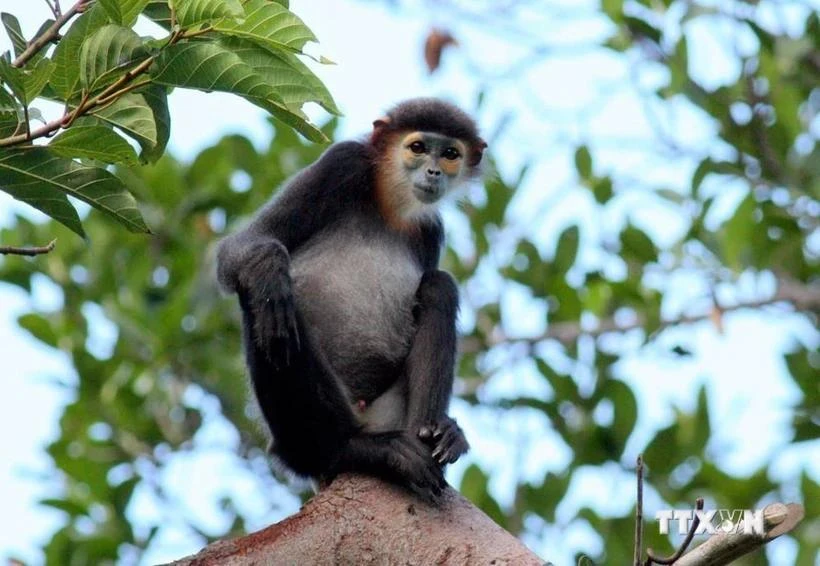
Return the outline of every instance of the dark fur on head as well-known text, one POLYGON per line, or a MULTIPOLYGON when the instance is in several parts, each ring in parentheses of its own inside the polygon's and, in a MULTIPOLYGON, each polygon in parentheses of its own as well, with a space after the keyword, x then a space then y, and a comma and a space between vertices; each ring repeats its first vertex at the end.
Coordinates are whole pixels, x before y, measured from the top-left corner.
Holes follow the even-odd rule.
POLYGON ((377 149, 382 150, 392 138, 392 134, 414 131, 425 131, 438 133, 460 139, 471 147, 467 162, 470 167, 475 167, 480 163, 486 143, 478 134, 476 124, 470 116, 454 105, 436 98, 415 98, 400 103, 389 110, 386 116, 375 121, 371 142, 377 149))

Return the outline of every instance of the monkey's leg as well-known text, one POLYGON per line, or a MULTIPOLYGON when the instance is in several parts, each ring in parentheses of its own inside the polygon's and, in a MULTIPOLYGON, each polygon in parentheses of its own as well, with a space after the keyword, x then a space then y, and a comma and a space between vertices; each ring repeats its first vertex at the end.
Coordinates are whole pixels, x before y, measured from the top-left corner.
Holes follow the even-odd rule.
POLYGON ((282 363, 283 357, 278 350, 288 347, 274 335, 266 339, 256 336, 259 326, 245 298, 240 293, 243 315, 245 351, 253 387, 260 408, 273 436, 275 454, 289 467, 298 474, 315 477, 322 475, 333 465, 342 446, 358 431, 359 426, 350 408, 347 395, 315 351, 299 315, 295 312, 296 329, 300 336, 299 350, 287 352, 287 363, 282 363))
POLYGON ((434 444, 433 457, 441 464, 454 462, 470 448, 460 428, 446 413, 452 392, 456 349, 456 319, 458 307, 458 291, 455 281, 448 273, 438 270, 424 273, 416 294, 417 306, 417 331, 406 364, 409 393, 407 419, 409 429, 434 444))
MULTIPOLYGON (((405 486, 430 501, 440 494, 444 478, 429 457, 429 450, 419 438, 403 431, 384 433, 365 433, 352 410, 349 397, 319 350, 315 347, 300 315, 296 311, 296 322, 300 337, 300 348, 290 354, 288 364, 283 365, 270 362, 278 357, 262 350, 253 333, 256 327, 253 312, 243 303, 245 346, 253 385, 260 407, 274 437, 275 454, 296 473, 326 480, 343 471, 360 472, 377 476, 405 486)), ((272 341, 272 348, 280 342, 272 341)))

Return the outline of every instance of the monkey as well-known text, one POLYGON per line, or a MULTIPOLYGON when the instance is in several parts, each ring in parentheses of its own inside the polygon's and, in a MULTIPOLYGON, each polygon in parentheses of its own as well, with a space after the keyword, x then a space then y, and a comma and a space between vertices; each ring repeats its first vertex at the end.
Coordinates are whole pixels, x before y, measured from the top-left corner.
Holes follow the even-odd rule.
POLYGON ((438 268, 443 239, 443 225, 437 206, 445 195, 478 177, 485 144, 474 121, 455 105, 433 98, 416 98, 400 103, 374 122, 372 132, 360 141, 345 141, 332 145, 312 164, 298 173, 259 211, 247 227, 222 239, 217 250, 217 278, 225 291, 237 294, 242 315, 244 351, 254 394, 272 437, 269 451, 291 472, 327 483, 341 472, 363 472, 403 486, 427 501, 437 502, 445 486, 443 468, 468 451, 469 445, 458 423, 447 414, 454 381, 457 335, 458 288, 452 276, 438 268))

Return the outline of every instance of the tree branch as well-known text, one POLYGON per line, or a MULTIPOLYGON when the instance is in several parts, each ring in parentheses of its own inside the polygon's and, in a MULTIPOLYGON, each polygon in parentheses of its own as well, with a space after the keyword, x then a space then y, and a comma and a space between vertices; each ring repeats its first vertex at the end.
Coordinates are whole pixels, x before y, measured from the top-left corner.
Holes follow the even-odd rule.
POLYGON ((673 565, 678 566, 722 566, 730 563, 742 556, 756 550, 781 535, 790 532, 802 519, 805 511, 801 505, 794 503, 785 504, 781 503, 774 503, 767 506, 763 511, 766 534, 727 533, 721 532, 712 536, 705 542, 679 558, 673 565))
POLYGON ((195 555, 173 562, 173 566, 248 566, 258 564, 309 564, 320 565, 343 564, 513 564, 517 566, 541 566, 545 562, 455 491, 449 488, 440 507, 431 507, 401 489, 369 477, 344 474, 309 501, 299 513, 261 531, 233 540, 215 542, 195 555))
POLYGON ((34 256, 48 253, 54 249, 56 244, 56 238, 48 244, 44 246, 30 247, 0 246, 0 254, 4 255, 8 254, 28 256, 34 256))
MULTIPOLYGON (((797 311, 804 311, 820 309, 820 286, 798 282, 790 279, 779 278, 777 290, 774 295, 766 299, 740 302, 729 306, 716 305, 708 312, 695 315, 683 315, 677 318, 664 320, 659 323, 656 331, 661 331, 669 327, 700 322, 712 318, 716 311, 720 314, 745 309, 755 309, 784 302, 793 305, 797 311)), ((468 337, 462 340, 461 352, 466 353, 474 353, 502 343, 525 343, 534 344, 549 339, 556 340, 564 344, 572 344, 581 336, 597 337, 610 332, 625 332, 644 327, 647 323, 646 317, 638 314, 635 321, 627 324, 619 323, 612 318, 602 319, 594 328, 583 328, 579 322, 562 322, 550 324, 546 332, 534 338, 512 339, 498 333, 485 343, 477 339, 468 337)))
POLYGON ((86 10, 95 0, 80 0, 68 10, 60 15, 51 26, 44 31, 40 36, 36 37, 30 42, 28 46, 11 64, 15 67, 21 67, 45 46, 58 38, 60 29, 72 18, 76 15, 86 10))

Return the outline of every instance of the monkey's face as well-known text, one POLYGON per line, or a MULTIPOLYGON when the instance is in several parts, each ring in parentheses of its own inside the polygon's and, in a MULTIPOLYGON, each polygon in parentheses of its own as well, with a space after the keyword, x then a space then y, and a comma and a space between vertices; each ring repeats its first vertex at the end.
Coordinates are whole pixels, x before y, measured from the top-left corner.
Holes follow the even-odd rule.
POLYGON ((418 131, 403 136, 400 143, 401 159, 407 183, 416 199, 425 204, 431 204, 437 201, 462 180, 464 176, 466 146, 461 140, 436 133, 418 131))

